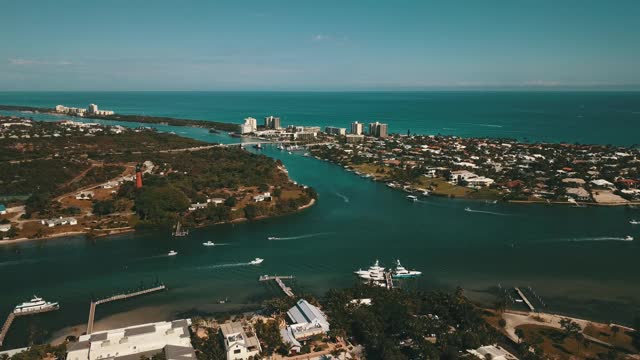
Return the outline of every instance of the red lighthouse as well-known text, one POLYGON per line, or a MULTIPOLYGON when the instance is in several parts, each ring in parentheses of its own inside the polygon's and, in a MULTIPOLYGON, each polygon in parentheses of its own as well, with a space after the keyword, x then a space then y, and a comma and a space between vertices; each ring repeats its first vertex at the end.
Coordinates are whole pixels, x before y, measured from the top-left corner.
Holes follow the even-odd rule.
POLYGON ((142 173, 141 166, 139 163, 136 167, 136 188, 138 189, 142 188, 143 184, 142 179, 142 173))

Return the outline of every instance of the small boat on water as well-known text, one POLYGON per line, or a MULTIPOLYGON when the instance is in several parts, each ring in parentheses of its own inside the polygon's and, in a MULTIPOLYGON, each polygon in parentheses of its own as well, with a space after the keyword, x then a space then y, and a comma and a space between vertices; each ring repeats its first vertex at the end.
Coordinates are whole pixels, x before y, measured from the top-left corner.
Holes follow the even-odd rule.
POLYGON ((215 245, 212 241, 208 241, 202 244, 205 246, 213 246, 215 245))
POLYGON ((179 253, 173 250, 171 250, 168 252, 168 256, 175 256, 179 253))
POLYGON ((33 312, 37 312, 51 310, 57 310, 59 307, 59 303, 55 302, 48 302, 39 297, 34 295, 34 296, 31 300, 27 302, 23 302, 23 303, 16 306, 13 311, 14 314, 21 314, 33 312))
POLYGON ((632 241, 635 239, 631 236, 629 235, 625 237, 624 240, 627 241, 632 241))
POLYGON ((469 207, 466 207, 464 210, 468 212, 471 212, 473 210, 469 207))
POLYGON ((271 240, 278 240, 279 238, 280 237, 275 237, 271 236, 266 239, 271 240))
POLYGON ((419 276, 423 274, 419 271, 411 270, 406 269, 405 267, 401 265, 400 260, 397 260, 396 267, 393 272, 392 275, 393 278, 414 278, 419 276))
POLYGON ((255 258, 254 260, 250 261, 251 266, 252 265, 256 265, 260 264, 265 260, 261 258, 255 258))
POLYGON ((261 143, 257 143, 259 144, 255 144, 254 147, 254 148, 259 150, 263 148, 262 147, 261 143))
POLYGON ((635 225, 639 225, 640 223, 640 221, 638 220, 633 219, 629 221, 630 224, 635 225))
POLYGON ((414 202, 418 201, 418 200, 417 196, 413 195, 409 195, 405 197, 410 201, 414 202))

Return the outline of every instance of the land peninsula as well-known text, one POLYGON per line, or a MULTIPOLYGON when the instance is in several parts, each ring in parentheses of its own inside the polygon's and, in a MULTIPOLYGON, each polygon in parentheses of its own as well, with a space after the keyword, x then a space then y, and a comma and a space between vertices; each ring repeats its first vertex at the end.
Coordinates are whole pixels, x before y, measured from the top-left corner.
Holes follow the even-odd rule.
POLYGON ((314 190, 291 181, 282 163, 267 157, 250 153, 240 147, 212 144, 146 129, 131 130, 120 126, 108 126, 64 120, 56 123, 38 122, 16 117, 0 117, 0 198, 0 237, 8 243, 22 239, 34 239, 79 234, 99 236, 131 231, 142 225, 173 227, 179 220, 184 228, 255 219, 292 213, 313 204, 317 195, 314 190))

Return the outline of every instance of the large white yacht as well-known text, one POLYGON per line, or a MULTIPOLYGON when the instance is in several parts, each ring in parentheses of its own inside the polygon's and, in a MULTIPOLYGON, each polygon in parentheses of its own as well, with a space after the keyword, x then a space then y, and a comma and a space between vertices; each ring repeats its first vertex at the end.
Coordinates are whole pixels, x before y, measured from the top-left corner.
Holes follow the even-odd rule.
POLYGON ((354 272, 357 276, 361 278, 366 280, 383 281, 384 279, 384 272, 385 268, 380 266, 377 259, 374 264, 367 270, 363 270, 361 269, 354 272))
POLYGON ((39 311, 43 311, 57 309, 59 308, 59 304, 57 302, 53 303, 51 302, 47 302, 41 298, 34 295, 34 297, 29 301, 18 305, 14 308, 13 313, 16 314, 20 314, 39 311))
POLYGON ((401 265, 400 260, 397 260, 396 267, 393 272, 392 276, 394 277, 392 278, 412 278, 420 276, 422 273, 419 271, 412 270, 408 270, 403 266, 401 265))

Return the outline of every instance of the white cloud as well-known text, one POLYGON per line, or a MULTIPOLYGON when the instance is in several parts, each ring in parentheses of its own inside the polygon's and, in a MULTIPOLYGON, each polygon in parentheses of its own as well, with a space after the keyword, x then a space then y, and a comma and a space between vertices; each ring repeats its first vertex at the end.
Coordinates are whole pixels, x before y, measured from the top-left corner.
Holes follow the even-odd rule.
POLYGON ((7 61, 12 65, 22 66, 37 65, 58 65, 63 66, 68 65, 72 65, 72 63, 68 61, 51 61, 39 60, 29 59, 15 58, 11 58, 7 61))
POLYGON ((330 39, 331 38, 327 35, 321 34, 317 34, 312 37, 313 42, 314 41, 325 41, 330 39))

